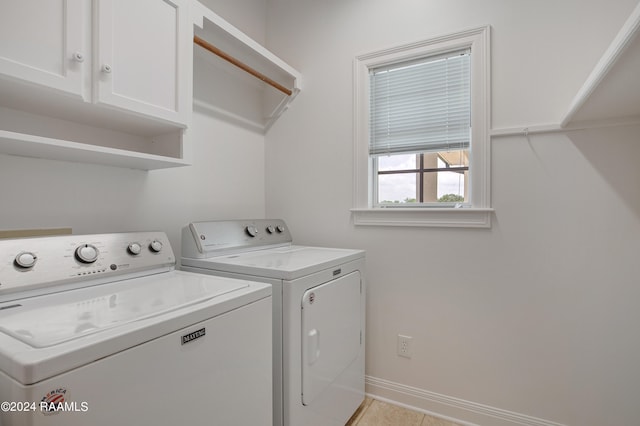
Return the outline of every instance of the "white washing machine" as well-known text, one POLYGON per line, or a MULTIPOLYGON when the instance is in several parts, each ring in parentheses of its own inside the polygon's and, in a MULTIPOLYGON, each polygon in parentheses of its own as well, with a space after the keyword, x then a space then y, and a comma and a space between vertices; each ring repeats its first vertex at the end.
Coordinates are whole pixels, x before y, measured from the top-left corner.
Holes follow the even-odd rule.
POLYGON ((240 220, 191 223, 182 230, 182 269, 221 276, 254 280, 273 284, 273 320, 274 426, 315 426, 344 425, 364 399, 365 325, 365 252, 360 250, 325 248, 292 245, 291 234, 282 220, 240 220))
POLYGON ((271 285, 174 270, 175 258, 165 234, 161 232, 145 232, 0 240, 0 425, 4 426, 197 425, 271 425, 272 409, 271 392, 272 388, 271 285))

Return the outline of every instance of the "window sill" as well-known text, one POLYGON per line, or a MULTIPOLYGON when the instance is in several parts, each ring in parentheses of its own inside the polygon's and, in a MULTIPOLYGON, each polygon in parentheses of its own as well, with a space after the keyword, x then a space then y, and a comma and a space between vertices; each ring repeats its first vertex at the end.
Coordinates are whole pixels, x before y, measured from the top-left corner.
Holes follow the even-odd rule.
POLYGON ((350 210, 352 211, 355 225, 364 226, 400 226, 423 227, 451 227, 474 228, 491 228, 491 216, 495 209, 489 208, 355 208, 350 210))

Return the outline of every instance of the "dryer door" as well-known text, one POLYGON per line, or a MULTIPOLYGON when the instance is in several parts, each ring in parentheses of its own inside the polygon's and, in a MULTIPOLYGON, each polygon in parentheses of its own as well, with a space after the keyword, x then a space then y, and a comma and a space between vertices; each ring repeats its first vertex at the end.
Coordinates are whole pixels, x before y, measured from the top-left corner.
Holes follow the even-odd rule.
POLYGON ((308 290, 303 295, 302 306, 302 403, 307 406, 342 373, 357 358, 361 344, 361 279, 360 272, 356 271, 308 290))

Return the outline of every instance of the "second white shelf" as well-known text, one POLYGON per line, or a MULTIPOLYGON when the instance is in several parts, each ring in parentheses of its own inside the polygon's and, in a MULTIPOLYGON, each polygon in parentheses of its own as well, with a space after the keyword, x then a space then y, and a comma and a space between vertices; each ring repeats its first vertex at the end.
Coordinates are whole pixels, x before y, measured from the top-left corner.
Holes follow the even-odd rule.
POLYGON ((290 90, 292 95, 287 95, 262 82, 237 68, 198 46, 194 46, 194 102, 202 109, 212 111, 233 121, 261 131, 266 132, 289 106, 301 90, 301 74, 267 49, 199 2, 195 1, 192 4, 192 13, 196 36, 213 45, 236 60, 290 90))
POLYGON ((632 120, 640 121, 640 87, 637 83, 640 71, 640 8, 640 2, 629 17, 577 94, 561 124, 562 128, 574 126, 578 123, 591 122, 628 122, 632 120))

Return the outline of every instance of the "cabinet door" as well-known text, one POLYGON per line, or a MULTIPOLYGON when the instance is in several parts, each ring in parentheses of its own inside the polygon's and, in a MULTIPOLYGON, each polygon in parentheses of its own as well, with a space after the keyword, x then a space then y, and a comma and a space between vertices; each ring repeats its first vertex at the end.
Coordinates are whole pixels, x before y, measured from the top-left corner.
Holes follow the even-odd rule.
POLYGON ((21 0, 17 1, 3 1, 0 7, 0 73, 7 77, 81 96, 83 95, 83 68, 91 65, 85 48, 84 29, 84 18, 90 7, 88 0, 21 0))
POLYGON ((95 28, 96 45, 94 86, 97 90, 95 102, 160 119, 169 123, 186 124, 190 97, 187 91, 191 68, 189 51, 192 47, 192 28, 189 24, 187 2, 183 0, 99 0, 95 28))

